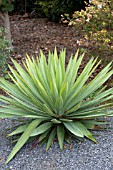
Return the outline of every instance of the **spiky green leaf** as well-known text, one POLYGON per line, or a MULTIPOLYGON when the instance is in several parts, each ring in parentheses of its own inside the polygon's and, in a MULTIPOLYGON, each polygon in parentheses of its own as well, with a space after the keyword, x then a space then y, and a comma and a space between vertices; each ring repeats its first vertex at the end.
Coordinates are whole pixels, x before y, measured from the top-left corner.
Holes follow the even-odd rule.
POLYGON ((62 125, 58 125, 57 128, 57 135, 59 144, 61 151, 63 149, 63 145, 64 141, 65 133, 64 127, 62 125))
POLYGON ((84 135, 82 131, 76 126, 75 122, 64 122, 65 127, 73 134, 76 136, 80 137, 84 137, 84 135))
POLYGON ((15 146, 14 147, 7 160, 6 163, 8 163, 16 154, 26 142, 29 138, 32 132, 41 122, 41 120, 39 119, 35 119, 37 120, 32 121, 26 129, 22 135, 19 139, 15 146))
POLYGON ((56 135, 56 126, 51 132, 49 137, 48 140, 46 148, 47 151, 53 143, 54 141, 54 139, 56 135))

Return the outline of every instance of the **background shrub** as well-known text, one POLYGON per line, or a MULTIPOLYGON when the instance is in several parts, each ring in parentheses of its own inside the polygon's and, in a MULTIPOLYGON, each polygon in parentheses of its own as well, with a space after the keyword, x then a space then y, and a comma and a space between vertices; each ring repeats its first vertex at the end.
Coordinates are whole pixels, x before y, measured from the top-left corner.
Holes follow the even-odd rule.
POLYGON ((96 56, 98 53, 99 57, 100 57, 104 58, 103 62, 104 61, 108 60, 108 56, 110 56, 109 59, 112 59, 113 53, 113 8, 112 1, 110 0, 102 0, 104 1, 96 0, 92 0, 92 2, 88 7, 87 5, 86 10, 76 11, 74 13, 72 17, 72 19, 69 19, 69 14, 67 19, 70 20, 69 25, 73 25, 73 27, 77 30, 80 37, 82 36, 81 42, 77 44, 87 49, 87 52, 88 56, 96 56))
MULTIPOLYGON (((59 22, 60 18, 61 20, 61 15, 65 14, 63 13, 69 13, 67 14, 72 15, 74 11, 78 10, 85 9, 85 5, 84 0, 71 0, 73 1, 67 0, 61 0, 63 1, 57 0, 40 0, 35 3, 38 5, 39 5, 43 12, 45 16, 50 18, 50 20, 57 22, 59 22)), ((89 2, 89 0, 86 1, 89 2)), ((38 13, 38 8, 37 11, 38 13)))
MULTIPOLYGON (((85 4, 84 0, 61 0, 63 1, 57 0, 16 0, 13 2, 14 6, 14 12, 17 12, 22 14, 27 12, 28 13, 32 13, 35 9, 35 15, 39 17, 47 17, 52 21, 59 22, 60 19, 62 14, 67 13, 70 15, 71 15, 77 10, 85 9, 86 4, 85 4)), ((85 0, 88 2, 89 2, 89 0, 85 0)))

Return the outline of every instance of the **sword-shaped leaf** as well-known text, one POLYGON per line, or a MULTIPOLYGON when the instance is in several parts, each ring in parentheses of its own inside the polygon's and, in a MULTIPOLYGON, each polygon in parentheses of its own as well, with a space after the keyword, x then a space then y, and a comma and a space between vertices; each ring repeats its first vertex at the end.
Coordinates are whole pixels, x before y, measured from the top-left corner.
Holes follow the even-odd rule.
POLYGON ((41 120, 37 119, 33 121, 32 121, 21 136, 18 141, 14 147, 7 160, 6 163, 8 163, 16 154, 26 142, 29 138, 32 132, 41 122, 41 120))
POLYGON ((74 122, 63 122, 65 126, 70 132, 76 136, 80 137, 84 137, 84 135, 80 129, 78 128, 74 122))
POLYGON ((60 125, 58 125, 57 128, 57 135, 60 148, 62 151, 63 147, 64 139, 65 135, 65 131, 64 126, 60 125))
POLYGON ((48 123, 43 123, 43 124, 39 126, 35 129, 34 130, 30 136, 36 136, 43 133, 52 127, 53 123, 51 122, 46 122, 48 123))
POLYGON ((54 141, 55 135, 56 137, 56 126, 51 132, 49 136, 46 148, 47 151, 53 143, 54 141))
POLYGON ((25 131, 28 126, 28 124, 24 125, 22 125, 17 128, 17 129, 12 132, 13 133, 8 134, 8 136, 12 136, 18 134, 19 134, 25 131))
POLYGON ((82 123, 77 121, 76 123, 75 121, 75 125, 81 130, 84 135, 85 136, 94 142, 97 143, 95 138, 93 136, 89 130, 88 131, 84 124, 82 124, 82 123))

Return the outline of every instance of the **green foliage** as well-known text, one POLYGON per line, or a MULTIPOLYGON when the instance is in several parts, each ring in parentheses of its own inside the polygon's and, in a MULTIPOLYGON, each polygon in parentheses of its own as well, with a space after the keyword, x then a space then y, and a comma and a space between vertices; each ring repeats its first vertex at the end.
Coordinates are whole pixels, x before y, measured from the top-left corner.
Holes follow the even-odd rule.
POLYGON ((12 11, 14 7, 12 3, 12 1, 6 0, 1 0, 0 3, 0 10, 3 12, 7 11, 10 12, 12 11))
POLYGON ((5 76, 6 75, 7 67, 7 60, 10 53, 10 50, 8 50, 8 44, 9 44, 7 40, 6 40, 4 36, 5 32, 3 28, 1 26, 0 29, 0 75, 5 76))
POLYGON ((98 127, 104 124, 108 123, 98 119, 99 118, 105 116, 112 116, 113 112, 112 110, 106 110, 113 105, 110 101, 110 99, 113 99, 113 88, 107 89, 101 88, 103 84, 108 80, 113 73, 113 70, 111 70, 111 62, 101 71, 88 84, 88 80, 100 63, 97 59, 91 58, 84 68, 80 76, 78 73, 84 54, 78 57, 79 50, 73 58, 71 55, 67 68, 65 65, 66 51, 62 50, 58 56, 56 48, 53 53, 49 52, 48 57, 48 61, 46 61, 46 58, 41 50, 40 56, 35 59, 28 56, 23 64, 24 68, 19 65, 16 61, 12 59, 12 61, 16 69, 10 66, 9 67, 12 74, 9 74, 12 82, 8 81, 3 78, 0 78, 0 88, 4 90, 9 96, 0 96, 0 101, 5 104, 1 104, 0 111, 0 118, 28 118, 11 133, 7 136, 13 136, 17 135, 17 142, 9 156, 6 162, 7 164, 15 155, 27 141, 29 139, 34 139, 35 136, 41 144, 47 143, 46 150, 48 150, 53 143, 55 138, 58 138, 58 142, 61 150, 63 149, 63 144, 65 140, 68 141, 69 137, 73 136, 78 139, 86 137, 96 143, 96 140, 90 131, 90 129, 94 129, 98 124, 98 127), (90 96, 95 93, 94 95, 90 96))
MULTIPOLYGON (((3 1, 1 6, 2 10, 6 10, 6 8, 10 9, 10 12, 14 7, 14 12, 23 13, 27 13, 25 12, 32 13, 35 9, 35 14, 40 17, 47 17, 53 21, 57 22, 61 19, 61 15, 65 13, 69 13, 67 14, 72 15, 74 11, 82 9, 85 9, 85 5, 84 0, 71 0, 73 1, 65 0, 61 0, 63 1, 57 0, 19 0, 11 1, 5 0, 3 1)), ((87 0, 85 1, 89 2, 89 0, 87 0)))
POLYGON ((92 0, 92 4, 87 7, 86 6, 86 10, 81 10, 80 12, 78 11, 74 13, 72 18, 70 21, 69 25, 73 25, 77 31, 78 30, 79 30, 79 34, 82 34, 84 37, 81 44, 83 46, 89 47, 93 50, 91 50, 91 56, 96 50, 96 55, 99 54, 99 56, 102 56, 107 53, 111 56, 112 55, 113 45, 113 10, 112 1, 110 0, 102 0, 104 1, 96 0, 92 0), (84 42, 88 42, 86 44, 86 46, 84 42), (93 49, 94 47, 94 51, 93 49))
POLYGON ((42 13, 46 16, 44 17, 49 17, 52 21, 59 22, 60 18, 61 20, 61 15, 66 14, 64 13, 69 13, 67 14, 72 15, 74 11, 82 9, 86 8, 85 7, 85 5, 84 0, 74 0, 70 1, 66 0, 59 1, 61 0, 39 0, 37 1, 36 1, 35 5, 35 9, 37 12, 37 14, 40 10, 41 8, 42 13))

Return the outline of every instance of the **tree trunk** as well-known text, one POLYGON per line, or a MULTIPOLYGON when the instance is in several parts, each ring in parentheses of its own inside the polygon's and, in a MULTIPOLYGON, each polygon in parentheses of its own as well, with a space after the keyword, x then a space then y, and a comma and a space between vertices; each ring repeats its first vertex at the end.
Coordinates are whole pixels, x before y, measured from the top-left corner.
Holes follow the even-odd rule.
POLYGON ((4 12, 4 14, 0 13, 2 14, 0 15, 4 22, 5 32, 6 41, 7 39, 9 43, 9 47, 12 51, 13 48, 11 36, 10 23, 9 15, 8 12, 4 12))

